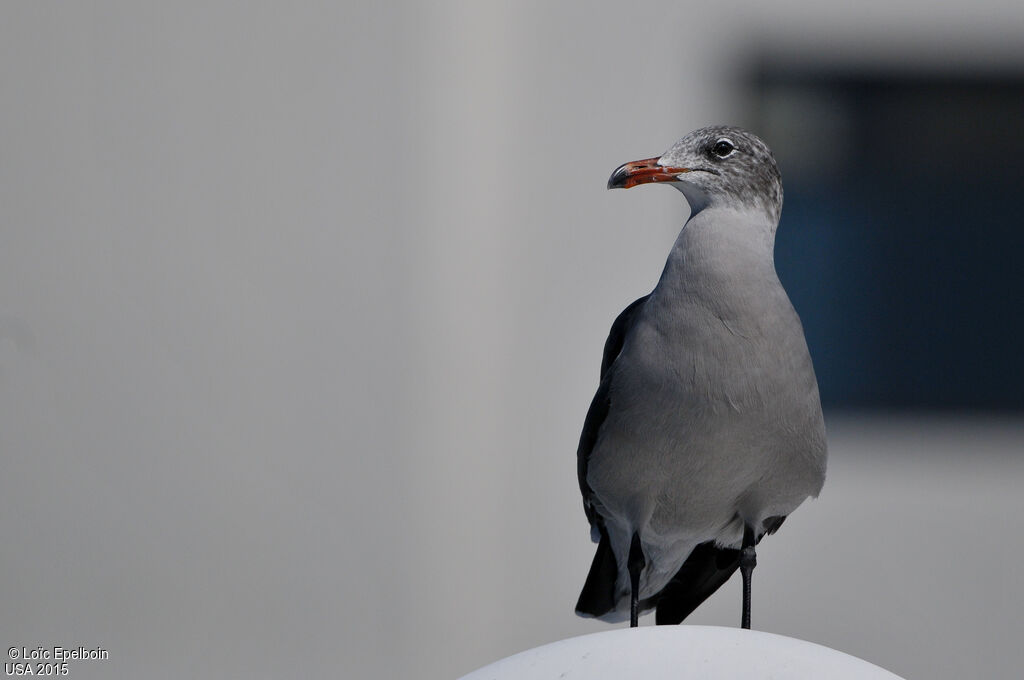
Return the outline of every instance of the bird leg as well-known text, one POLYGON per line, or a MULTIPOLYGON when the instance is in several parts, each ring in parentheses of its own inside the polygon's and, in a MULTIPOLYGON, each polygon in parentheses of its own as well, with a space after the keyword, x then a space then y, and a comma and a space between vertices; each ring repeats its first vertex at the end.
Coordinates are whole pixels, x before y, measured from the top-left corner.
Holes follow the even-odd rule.
POLYGON ((630 578, 631 588, 630 617, 630 627, 637 627, 639 614, 639 590, 640 574, 646 563, 642 550, 640 539, 638 534, 634 533, 632 539, 629 555, 628 554, 627 566, 630 578))
POLYGON ((739 563, 743 584, 742 618, 741 625, 742 629, 750 629, 751 609, 751 581, 753 569, 756 565, 755 539, 753 529, 745 524, 743 540, 739 563))

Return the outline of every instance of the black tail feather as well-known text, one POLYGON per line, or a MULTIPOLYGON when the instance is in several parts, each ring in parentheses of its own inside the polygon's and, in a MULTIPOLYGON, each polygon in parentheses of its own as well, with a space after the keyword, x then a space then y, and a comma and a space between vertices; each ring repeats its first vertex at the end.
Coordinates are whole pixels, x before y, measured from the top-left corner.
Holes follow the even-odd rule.
POLYGON ((717 547, 712 541, 699 545, 695 548, 676 574, 660 593, 656 614, 656 624, 661 625, 679 624, 731 577, 739 566, 740 550, 736 549, 717 547))
MULTIPOLYGON (((679 624, 729 579, 739 566, 741 550, 716 546, 713 541, 697 545, 679 570, 657 597, 656 624, 661 625, 679 624)), ((774 516, 763 521, 764 532, 755 538, 758 544, 765 534, 774 534, 785 520, 785 516, 774 516)))
POLYGON ((615 592, 618 569, 616 558, 611 548, 610 543, 606 530, 601 526, 600 540, 588 575, 576 606, 576 613, 585 616, 600 617, 615 608, 615 592))
MULTIPOLYGON (((656 607, 656 623, 660 625, 680 623, 727 581, 738 568, 741 553, 739 549, 719 547, 712 541, 698 545, 673 577, 660 593, 640 601, 640 612, 656 607)), ((589 572, 576 606, 576 613, 583 616, 601 617, 615 609, 618 566, 605 528, 601 525, 599 543, 589 572)), ((785 516, 770 517, 763 522, 764 532, 755 539, 759 543, 763 535, 774 534, 782 524, 785 516)))

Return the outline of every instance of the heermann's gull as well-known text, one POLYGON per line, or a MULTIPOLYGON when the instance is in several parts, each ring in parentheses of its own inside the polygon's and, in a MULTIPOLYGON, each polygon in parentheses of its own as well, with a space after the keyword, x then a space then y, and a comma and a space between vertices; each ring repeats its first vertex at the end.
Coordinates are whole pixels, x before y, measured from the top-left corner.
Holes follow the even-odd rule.
POLYGON ((647 182, 667 182, 681 191, 692 208, 653 291, 629 305, 614 322, 604 348, 600 384, 585 421, 578 451, 579 482, 597 551, 576 608, 578 614, 616 622, 628 616, 635 627, 639 612, 657 607, 656 623, 679 623, 740 568, 744 583, 742 626, 749 628, 751 572, 756 562, 755 545, 766 533, 774 533, 792 511, 823 488, 826 464, 826 440, 816 380, 800 321, 775 272, 773 252, 783 195, 780 175, 770 149, 755 135, 735 127, 706 127, 685 136, 660 157, 621 165, 610 178, 608 188, 627 188, 647 182))

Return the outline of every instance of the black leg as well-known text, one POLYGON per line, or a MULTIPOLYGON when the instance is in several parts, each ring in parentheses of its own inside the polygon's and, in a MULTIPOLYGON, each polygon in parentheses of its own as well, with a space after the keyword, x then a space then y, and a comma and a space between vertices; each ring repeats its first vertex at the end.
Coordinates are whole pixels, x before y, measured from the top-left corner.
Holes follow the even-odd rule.
POLYGON ((627 564, 631 585, 631 594, 630 627, 638 627, 639 605, 639 588, 640 574, 646 563, 642 550, 640 539, 638 534, 634 533, 632 540, 629 554, 627 564))
POLYGON ((743 595, 741 628, 750 630, 751 608, 751 583, 752 571, 756 565, 755 538, 753 530, 750 526, 745 526, 740 561, 740 568, 743 584, 743 595))

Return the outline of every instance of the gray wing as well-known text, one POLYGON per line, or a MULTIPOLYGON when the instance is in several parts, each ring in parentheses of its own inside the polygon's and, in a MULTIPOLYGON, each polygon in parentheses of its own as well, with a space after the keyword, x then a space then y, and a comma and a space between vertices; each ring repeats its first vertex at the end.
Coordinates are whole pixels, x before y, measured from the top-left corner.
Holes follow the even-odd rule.
POLYGON ((600 538, 600 524, 602 520, 593 507, 592 498, 592 491, 586 480, 589 457, 597 440, 599 431, 607 415, 610 406, 609 391, 609 371, 621 351, 626 338, 635 323, 636 314, 651 295, 646 295, 636 300, 624 309, 614 321, 605 344, 601 368, 601 380, 586 417, 577 452, 578 478, 586 514, 591 526, 592 541, 598 542, 600 538))

